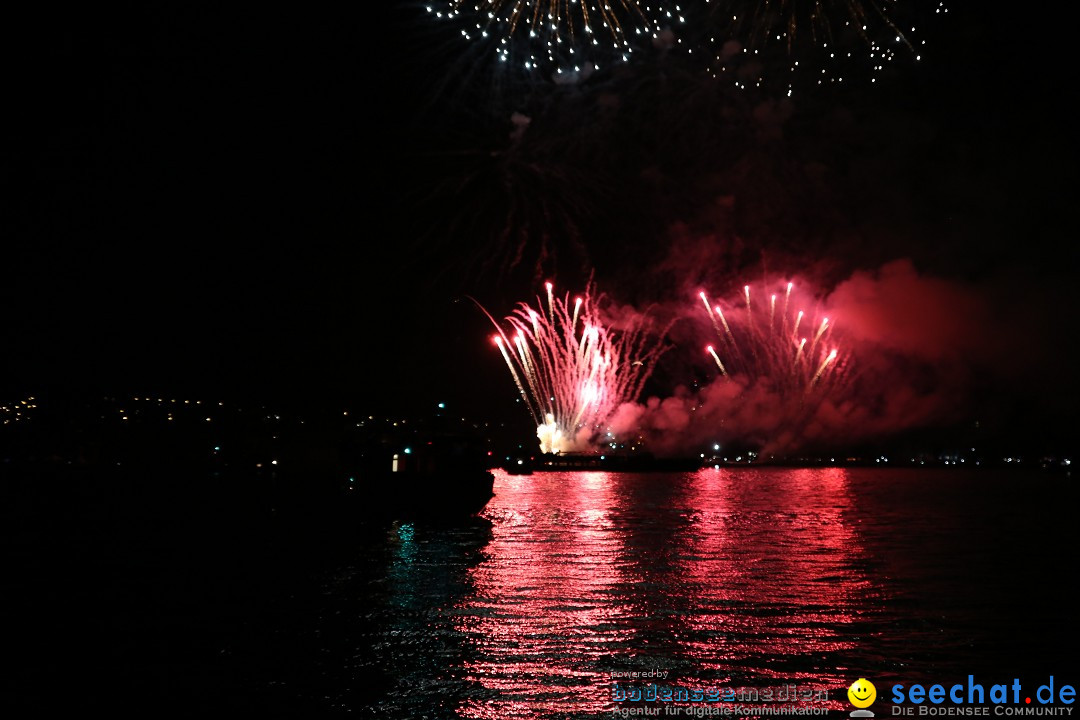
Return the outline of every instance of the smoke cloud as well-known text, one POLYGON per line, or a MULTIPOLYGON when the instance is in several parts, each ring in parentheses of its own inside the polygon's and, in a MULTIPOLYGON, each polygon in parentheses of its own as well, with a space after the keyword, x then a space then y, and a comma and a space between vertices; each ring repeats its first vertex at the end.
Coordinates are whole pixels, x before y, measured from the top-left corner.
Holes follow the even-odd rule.
MULTIPOLYGON (((756 357, 770 348, 763 339, 756 351, 744 337, 742 355, 758 360, 732 364, 725 375, 714 365, 710 371, 712 379, 695 390, 681 385, 668 397, 623 404, 610 416, 610 429, 624 441, 639 440, 655 454, 694 454, 718 443, 760 448, 763 454, 784 455, 812 448, 843 446, 912 429, 956 422, 967 409, 976 379, 1010 369, 993 302, 994 293, 985 287, 920 273, 911 261, 902 258, 872 270, 857 271, 826 292, 796 278, 773 278, 763 285, 781 288, 791 279, 798 289, 791 302, 806 306, 807 323, 798 333, 812 335, 825 316, 830 330, 821 342, 835 343, 838 351, 835 367, 829 365, 817 383, 790 383, 788 365, 756 357)), ((700 345, 724 339, 710 325, 705 308, 691 295, 684 306, 682 336, 707 338, 700 345)), ((742 302, 742 285, 724 294, 728 323, 744 327, 751 319, 742 302)), ((796 352, 797 339, 784 352, 796 352)), ((766 311, 758 310, 759 325, 766 311)))

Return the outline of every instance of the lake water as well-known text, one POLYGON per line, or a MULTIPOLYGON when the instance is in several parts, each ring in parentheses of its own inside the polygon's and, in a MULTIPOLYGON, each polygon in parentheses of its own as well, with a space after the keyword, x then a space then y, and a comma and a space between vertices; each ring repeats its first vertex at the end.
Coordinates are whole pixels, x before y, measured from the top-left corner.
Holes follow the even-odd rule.
MULTIPOLYGON (((1032 690, 1054 675, 1058 683, 1078 684, 1075 579, 1078 537, 1076 484, 1062 473, 937 470, 728 468, 684 474, 540 473, 530 476, 496 475, 495 494, 481 516, 444 523, 365 522, 321 504, 279 509, 258 492, 228 503, 209 490, 110 475, 5 483, 7 635, 11 707, 36 713, 63 702, 82 710, 155 712, 162 707, 205 713, 310 713, 331 707, 382 720, 421 718, 612 718, 615 707, 656 708, 656 703, 613 702, 617 690, 646 692, 651 685, 704 692, 739 688, 828 694, 815 705, 846 717, 845 687, 861 676, 875 682, 882 697, 893 683, 956 683, 973 674, 986 685, 1019 679, 1032 690), (663 672, 648 680, 625 674, 663 672)), ((873 707, 879 717, 892 714, 885 699, 873 707)))
POLYGON ((399 523, 373 531, 358 558, 326 575, 317 614, 323 635, 334 639, 322 650, 326 703, 360 709, 381 718, 586 718, 611 716, 617 674, 661 670, 664 680, 624 680, 628 687, 653 682, 690 689, 791 687, 828 694, 822 706, 847 712, 846 687, 862 676, 883 687, 896 682, 960 682, 972 673, 988 682, 1075 680, 1076 605, 1070 585, 1077 565, 1076 486, 1064 475, 940 470, 723 468, 683 474, 545 473, 526 476, 496 475, 495 496, 478 519, 445 526, 399 523))

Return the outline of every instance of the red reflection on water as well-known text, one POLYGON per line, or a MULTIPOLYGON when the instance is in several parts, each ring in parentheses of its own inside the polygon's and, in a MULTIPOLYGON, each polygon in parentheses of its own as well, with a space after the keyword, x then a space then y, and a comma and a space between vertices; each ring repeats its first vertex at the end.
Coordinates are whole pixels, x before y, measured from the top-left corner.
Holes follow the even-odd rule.
POLYGON ((496 476, 496 495, 484 513, 493 523, 493 539, 485 549, 486 559, 471 571, 474 592, 457 607, 457 628, 473 639, 467 676, 486 691, 458 708, 468 718, 549 717, 611 711, 611 670, 658 667, 674 671, 669 683, 690 689, 745 686, 777 687, 794 681, 801 690, 827 688, 836 696, 829 707, 845 706, 835 689, 849 683, 836 658, 859 642, 857 622, 881 602, 863 567, 864 550, 851 524, 854 509, 845 470, 741 470, 706 470, 686 475, 627 475, 596 472, 496 476))
POLYGON ((601 472, 527 476, 496 475, 497 500, 484 513, 494 521, 494 538, 486 550, 489 559, 473 570, 476 595, 471 598, 458 629, 477 635, 479 655, 486 659, 466 664, 473 680, 500 694, 495 701, 472 701, 459 710, 464 718, 496 718, 569 712, 597 712, 610 709, 608 683, 599 684, 592 662, 610 656, 612 648, 626 642, 631 635, 618 621, 627 603, 613 588, 621 581, 617 568, 623 561, 621 533, 610 524, 610 509, 617 504, 612 475, 601 472))
POLYGON ((690 485, 689 503, 700 515, 682 540, 693 561, 686 563, 686 580, 691 592, 708 599, 684 619, 690 634, 684 650, 703 668, 717 670, 738 684, 770 677, 818 690, 847 685, 843 672, 820 659, 854 647, 859 640, 850 627, 878 604, 879 594, 862 569, 865 552, 847 514, 854 510, 845 469, 833 468, 771 472, 703 470, 690 485))

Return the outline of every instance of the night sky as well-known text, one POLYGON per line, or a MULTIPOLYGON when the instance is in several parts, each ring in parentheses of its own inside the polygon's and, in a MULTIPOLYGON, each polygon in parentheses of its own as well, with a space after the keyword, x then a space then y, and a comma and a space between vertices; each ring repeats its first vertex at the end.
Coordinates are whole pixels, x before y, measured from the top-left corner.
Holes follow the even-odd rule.
POLYGON ((1012 369, 972 383, 970 416, 988 409, 1004 429, 1067 440, 1077 386, 1074 375, 1076 222, 1070 200, 1076 174, 1067 25, 1017 5, 1007 14, 959 6, 928 30, 925 61, 898 67, 876 84, 798 93, 777 134, 751 117, 775 95, 764 92, 747 101, 658 62, 558 93, 544 83, 492 82, 481 66, 411 4, 382 3, 327 15, 309 8, 241 13, 203 5, 182 11, 144 9, 27 19, 3 72, 9 128, 3 140, 3 304, 6 316, 4 392, 181 392, 224 397, 323 399, 415 408, 445 400, 478 417, 521 419, 483 317, 465 296, 474 296, 500 314, 536 293, 545 278, 576 288, 594 271, 598 285, 624 302, 674 302, 685 289, 674 277, 690 246, 725 270, 684 282, 721 282, 743 272, 810 268, 824 286, 904 257, 922 273, 960 284, 1005 313, 978 337, 997 337, 990 363, 1012 369), (511 140, 513 111, 533 118, 524 139, 511 140), (801 190, 818 169, 826 179, 811 192, 801 190), (716 199, 734 197, 737 212, 724 212, 716 199))

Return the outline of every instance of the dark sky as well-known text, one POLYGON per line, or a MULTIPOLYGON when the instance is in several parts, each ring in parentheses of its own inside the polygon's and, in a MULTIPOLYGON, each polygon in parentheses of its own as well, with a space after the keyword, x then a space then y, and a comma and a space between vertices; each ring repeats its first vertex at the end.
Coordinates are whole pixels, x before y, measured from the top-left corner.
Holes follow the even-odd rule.
MULTIPOLYGON (((490 239, 448 229, 442 246, 430 242, 449 217, 472 213, 493 228, 501 216, 481 193, 471 204, 439 183, 461 171, 455 153, 470 159, 506 145, 511 123, 499 105, 529 107, 528 97, 486 89, 455 103, 432 90, 463 61, 435 41, 424 17, 408 4, 378 3, 325 15, 311 8, 244 13, 203 5, 168 12, 142 8, 39 17, 18 26, 3 69, 7 119, 2 158, 3 226, 4 389, 11 394, 44 389, 190 391, 231 395, 356 397, 381 401, 441 395, 482 413, 509 390, 483 381, 501 368, 484 343, 485 323, 462 297, 469 292, 497 306, 536 292, 474 269, 490 250, 490 239)), ((859 224, 880 227, 883 246, 856 261, 877 262, 907 255, 935 274, 978 280, 1019 272, 1026 287, 1067 283, 1076 259, 1070 190, 1075 184, 1073 120, 1065 109, 1071 90, 1065 28, 1031 10, 954 7, 948 20, 928 30, 928 60, 875 86, 800 97, 788 136, 801 153, 817 145, 815 132, 842 106, 860 126, 830 132, 859 139, 843 152, 871 158, 863 172, 883 184, 863 186, 868 209, 859 224), (926 132, 934 139, 920 144, 907 138, 926 132), (898 230, 894 214, 912 219, 898 230)), ((596 267, 599 278, 626 278, 636 270, 612 238, 638 219, 634 192, 608 187, 599 217, 584 217, 581 228, 585 259, 563 252, 561 267, 596 267)), ((633 150, 618 135, 606 146, 587 139, 620 172, 634 162, 633 150)), ((1078 309, 1063 292, 1036 309, 1048 325, 1078 309)), ((701 220, 676 203, 655 224, 701 220)), ((660 169, 689 187, 703 175, 660 169)), ((633 82, 619 96, 632 107, 633 82)), ((650 250, 640 236, 634 250, 650 250)))

